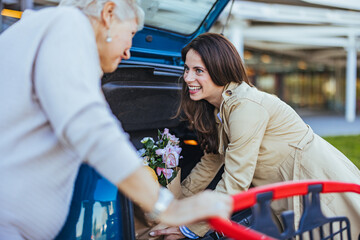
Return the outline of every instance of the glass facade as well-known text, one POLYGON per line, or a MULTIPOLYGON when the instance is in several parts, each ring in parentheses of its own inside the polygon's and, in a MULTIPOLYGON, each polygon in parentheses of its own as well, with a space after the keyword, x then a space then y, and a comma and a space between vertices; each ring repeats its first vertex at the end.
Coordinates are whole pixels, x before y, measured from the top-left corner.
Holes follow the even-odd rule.
MULTIPOLYGON (((264 54, 260 52, 246 50, 244 54, 245 64, 250 78, 254 85, 261 90, 276 95, 297 110, 302 109, 307 109, 317 111, 327 111, 343 113, 345 109, 346 71, 345 66, 328 66, 306 62, 302 60, 289 58, 272 54, 264 54)), ((356 103, 357 113, 360 113, 360 87, 359 68, 357 74, 357 99, 356 103)))

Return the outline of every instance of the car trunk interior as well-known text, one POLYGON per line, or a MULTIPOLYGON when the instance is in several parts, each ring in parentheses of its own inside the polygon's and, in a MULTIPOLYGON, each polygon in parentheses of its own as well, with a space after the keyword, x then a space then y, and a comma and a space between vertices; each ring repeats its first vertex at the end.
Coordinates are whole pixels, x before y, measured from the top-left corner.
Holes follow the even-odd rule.
POLYGON ((180 101, 180 92, 182 84, 180 77, 183 71, 182 67, 164 65, 160 64, 136 63, 127 63, 119 65, 119 68, 113 73, 109 74, 105 74, 102 80, 102 87, 105 97, 108 102, 113 113, 120 121, 124 130, 128 133, 133 144, 138 149, 142 148, 141 139, 145 137, 153 137, 156 141, 158 131, 167 128, 180 139, 181 143, 183 159, 179 162, 182 169, 182 178, 186 177, 197 162, 201 159, 202 153, 198 145, 186 145, 183 140, 197 140, 196 134, 192 131, 188 129, 185 122, 181 122, 178 118, 173 118, 176 114, 180 101))

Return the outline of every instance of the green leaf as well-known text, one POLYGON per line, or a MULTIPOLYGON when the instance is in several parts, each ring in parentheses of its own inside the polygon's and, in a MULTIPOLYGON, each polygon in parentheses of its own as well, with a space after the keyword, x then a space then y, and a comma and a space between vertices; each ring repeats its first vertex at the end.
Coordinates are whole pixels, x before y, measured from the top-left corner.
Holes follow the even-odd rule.
POLYGON ((162 186, 166 187, 167 183, 165 176, 164 177, 163 172, 159 178, 159 182, 162 186))

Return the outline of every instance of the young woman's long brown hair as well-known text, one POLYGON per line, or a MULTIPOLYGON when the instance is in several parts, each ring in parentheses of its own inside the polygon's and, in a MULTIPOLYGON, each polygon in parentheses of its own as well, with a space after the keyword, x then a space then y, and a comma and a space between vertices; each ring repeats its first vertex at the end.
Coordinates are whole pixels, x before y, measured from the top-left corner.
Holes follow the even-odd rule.
MULTIPOLYGON (((182 49, 182 59, 185 63, 186 55, 190 49, 195 50, 200 56, 213 82, 219 86, 224 86, 231 82, 241 83, 243 81, 251 85, 246 74, 245 69, 239 54, 231 42, 221 35, 213 33, 205 33, 198 36, 182 49)), ((182 76, 181 79, 183 82, 181 97, 181 101, 177 115, 178 116, 183 112, 183 120, 189 121, 189 126, 196 131, 201 147, 208 153, 218 153, 218 136, 214 114, 214 106, 205 100, 195 101, 191 100, 190 97, 188 87, 182 76)))

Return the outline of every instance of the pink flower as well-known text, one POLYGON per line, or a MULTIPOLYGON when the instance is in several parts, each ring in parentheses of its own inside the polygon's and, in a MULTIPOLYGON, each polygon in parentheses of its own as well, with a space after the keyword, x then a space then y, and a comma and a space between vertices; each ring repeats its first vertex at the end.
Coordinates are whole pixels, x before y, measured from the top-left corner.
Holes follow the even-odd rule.
POLYGON ((156 170, 158 176, 162 175, 160 174, 163 173, 166 179, 170 179, 173 173, 173 170, 171 169, 167 169, 158 167, 156 170))

